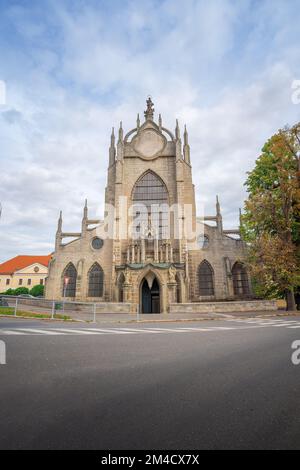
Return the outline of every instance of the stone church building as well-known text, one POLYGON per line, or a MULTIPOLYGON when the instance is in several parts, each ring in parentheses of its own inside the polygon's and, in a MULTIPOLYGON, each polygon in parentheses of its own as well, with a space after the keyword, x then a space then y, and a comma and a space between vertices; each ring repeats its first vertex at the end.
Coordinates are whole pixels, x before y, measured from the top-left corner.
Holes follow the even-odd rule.
POLYGON ((178 310, 179 305, 196 311, 201 302, 249 299, 251 288, 247 272, 243 263, 243 243, 239 236, 239 230, 224 230, 219 202, 217 197, 215 214, 197 217, 188 134, 185 127, 182 141, 178 121, 174 133, 163 126, 161 115, 155 123, 153 103, 149 97, 142 124, 138 115, 136 126, 124 136, 121 122, 116 143, 113 129, 111 137, 105 194, 106 212, 102 221, 89 218, 86 202, 83 212, 81 231, 77 233, 67 233, 63 231, 61 213, 59 218, 54 252, 50 263, 45 295, 49 299, 62 299, 109 303, 109 311, 122 311, 122 304, 134 313, 138 305, 142 313, 164 313, 178 310))

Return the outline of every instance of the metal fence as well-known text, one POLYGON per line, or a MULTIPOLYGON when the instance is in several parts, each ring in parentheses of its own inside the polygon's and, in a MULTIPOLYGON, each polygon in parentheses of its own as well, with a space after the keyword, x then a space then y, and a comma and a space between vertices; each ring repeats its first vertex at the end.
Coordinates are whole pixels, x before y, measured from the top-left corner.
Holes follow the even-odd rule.
MULTIPOLYGON (((73 320, 89 322, 94 322, 118 318, 135 317, 130 313, 131 305, 128 303, 84 302, 61 300, 50 300, 42 298, 27 298, 20 296, 14 296, 0 295, 0 312, 5 313, 5 309, 9 309, 8 314, 17 317, 47 318, 50 319, 73 320)), ((139 318, 139 313, 137 310, 136 317, 139 318)))

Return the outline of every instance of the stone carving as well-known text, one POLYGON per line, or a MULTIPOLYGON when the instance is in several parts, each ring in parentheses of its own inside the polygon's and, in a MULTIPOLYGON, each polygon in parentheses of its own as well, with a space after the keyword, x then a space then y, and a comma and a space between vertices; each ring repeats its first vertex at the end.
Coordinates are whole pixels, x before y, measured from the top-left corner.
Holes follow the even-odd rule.
POLYGON ((171 265, 168 271, 169 275, 169 282, 174 283, 172 282, 176 282, 176 269, 172 266, 171 265))
POLYGON ((151 128, 147 128, 138 133, 134 138, 132 142, 134 150, 143 157, 149 159, 153 158, 159 154, 163 151, 166 144, 166 140, 163 135, 160 134, 155 130, 151 128))
POLYGON ((124 283, 126 284, 130 284, 131 280, 131 276, 129 270, 127 269, 125 270, 124 279, 124 283))
POLYGON ((154 113, 154 105, 151 99, 151 97, 149 97, 146 101, 147 107, 146 111, 144 113, 145 119, 153 119, 154 113))

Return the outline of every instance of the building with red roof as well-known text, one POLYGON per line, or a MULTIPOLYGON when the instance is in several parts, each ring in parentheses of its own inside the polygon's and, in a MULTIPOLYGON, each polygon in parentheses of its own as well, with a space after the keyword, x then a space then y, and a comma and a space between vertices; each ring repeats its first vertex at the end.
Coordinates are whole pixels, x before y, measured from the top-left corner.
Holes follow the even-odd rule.
POLYGON ((10 288, 15 289, 18 287, 26 287, 30 289, 34 286, 39 284, 43 285, 45 284, 45 280, 48 274, 48 266, 52 255, 40 255, 36 256, 32 255, 19 255, 0 264, 0 292, 3 292, 10 288))

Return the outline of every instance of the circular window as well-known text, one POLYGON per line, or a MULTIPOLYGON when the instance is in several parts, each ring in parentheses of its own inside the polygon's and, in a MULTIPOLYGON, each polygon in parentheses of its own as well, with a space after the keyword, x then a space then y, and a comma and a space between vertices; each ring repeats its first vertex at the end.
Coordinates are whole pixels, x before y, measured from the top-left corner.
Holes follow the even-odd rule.
POLYGON ((98 237, 95 237, 92 241, 92 245, 93 249, 101 249, 103 245, 103 243, 104 243, 102 239, 98 237))
POLYGON ((198 246, 200 249, 205 248, 207 248, 209 245, 209 239, 207 235, 203 235, 203 234, 198 236, 197 241, 198 246))
POLYGON ((39 272, 39 267, 36 266, 34 269, 35 274, 36 273, 39 272))

